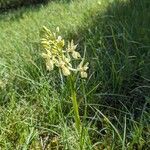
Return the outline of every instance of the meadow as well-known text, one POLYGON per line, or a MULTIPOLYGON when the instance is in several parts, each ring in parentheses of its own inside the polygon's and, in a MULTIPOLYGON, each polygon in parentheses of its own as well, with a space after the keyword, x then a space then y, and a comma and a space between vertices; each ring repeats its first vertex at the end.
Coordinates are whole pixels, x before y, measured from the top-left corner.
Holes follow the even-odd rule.
POLYGON ((150 0, 54 0, 34 5, 28 5, 16 7, 0 11, 0 150, 6 150, 75 150, 150 150, 150 48, 150 0), (75 80, 76 89, 75 90, 79 108, 79 113, 82 125, 80 133, 75 124, 73 107, 70 95, 71 95, 70 86, 66 76, 61 77, 57 70, 49 71, 46 68, 45 62, 41 55, 44 51, 41 45, 41 37, 43 25, 55 33, 57 27, 59 27, 60 35, 67 41, 74 40, 75 44, 78 44, 77 49, 83 56, 86 49, 85 59, 89 64, 88 75, 87 79, 81 79, 78 75, 75 80))

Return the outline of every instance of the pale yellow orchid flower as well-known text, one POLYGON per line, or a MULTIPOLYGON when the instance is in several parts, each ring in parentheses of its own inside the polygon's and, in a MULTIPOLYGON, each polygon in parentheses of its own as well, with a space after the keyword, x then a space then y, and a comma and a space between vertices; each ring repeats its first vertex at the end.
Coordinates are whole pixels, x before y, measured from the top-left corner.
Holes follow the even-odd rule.
POLYGON ((75 51, 77 46, 77 45, 74 44, 73 40, 70 42, 68 42, 68 46, 66 50, 67 52, 72 53, 72 57, 75 59, 77 59, 81 57, 79 52, 75 51))
POLYGON ((50 60, 46 60, 46 66, 47 70, 52 71, 54 68, 54 63, 52 59, 48 59, 50 60))
POLYGON ((83 66, 84 62, 84 58, 83 58, 77 69, 79 71, 82 78, 87 78, 87 72, 86 72, 89 67, 88 68, 89 63, 88 62, 84 65, 83 66))
POLYGON ((62 67, 61 68, 64 75, 65 76, 69 76, 71 73, 69 69, 67 69, 69 68, 64 66, 62 67))
POLYGON ((65 76, 69 76, 71 73, 68 67, 67 66, 66 62, 65 62, 61 60, 60 59, 59 66, 61 68, 64 75, 65 76))

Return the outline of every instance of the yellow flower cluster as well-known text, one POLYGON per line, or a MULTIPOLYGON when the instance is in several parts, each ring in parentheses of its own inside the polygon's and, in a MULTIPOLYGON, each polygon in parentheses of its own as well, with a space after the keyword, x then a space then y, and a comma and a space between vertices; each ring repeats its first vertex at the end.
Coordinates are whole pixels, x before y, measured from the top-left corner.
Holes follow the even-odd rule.
MULTIPOLYGON (((87 72, 86 72, 88 68, 88 63, 84 64, 85 55, 82 59, 80 53, 76 51, 77 45, 74 44, 73 39, 70 43, 69 41, 67 47, 65 47, 65 43, 64 39, 60 36, 57 36, 57 34, 52 32, 48 29, 45 27, 43 27, 44 35, 43 33, 43 38, 41 39, 41 43, 45 51, 45 53, 42 53, 42 57, 44 58, 46 62, 46 66, 49 71, 53 70, 55 65, 57 67, 62 70, 62 72, 64 76, 68 76, 71 75, 72 72, 76 72, 74 73, 80 72, 81 77, 83 78, 87 78, 87 72), (71 62, 74 60, 79 60, 77 59, 81 59, 81 61, 77 68, 73 68, 73 66, 71 62)), ((59 28, 57 27, 56 31, 59 32, 59 28)))

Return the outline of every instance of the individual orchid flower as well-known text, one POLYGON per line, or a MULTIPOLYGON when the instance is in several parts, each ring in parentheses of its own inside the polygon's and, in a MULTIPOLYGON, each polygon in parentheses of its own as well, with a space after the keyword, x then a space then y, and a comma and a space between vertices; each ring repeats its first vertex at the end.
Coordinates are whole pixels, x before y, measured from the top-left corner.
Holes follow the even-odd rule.
POLYGON ((55 58, 54 57, 49 50, 45 50, 48 52, 46 53, 42 53, 42 57, 46 60, 46 66, 47 70, 49 70, 50 71, 54 69, 54 60, 55 58))
POLYGON ((59 67, 61 68, 62 72, 64 75, 65 76, 69 76, 71 73, 66 63, 67 62, 65 62, 61 60, 60 59, 59 67))
POLYGON ((72 53, 72 57, 75 59, 77 59, 81 57, 79 52, 73 51, 72 53))
POLYGON ((45 59, 51 59, 52 57, 52 53, 48 50, 46 48, 46 53, 42 53, 42 57, 45 59))
POLYGON ((57 41, 56 39, 57 43, 57 46, 61 48, 63 48, 65 44, 64 43, 64 38, 63 40, 61 36, 58 36, 57 41))
POLYGON ((72 53, 72 57, 75 59, 77 59, 81 57, 79 52, 75 51, 77 46, 78 45, 74 45, 73 39, 71 42, 68 42, 68 46, 67 50, 66 48, 67 52, 72 53))
POLYGON ((69 76, 71 73, 69 69, 67 68, 69 67, 64 66, 61 68, 64 75, 65 76, 69 76))
POLYGON ((54 64, 53 60, 49 59, 51 60, 47 60, 46 62, 46 66, 47 70, 52 71, 54 68, 54 64))
POLYGON ((87 72, 86 72, 89 67, 88 68, 89 63, 88 62, 84 65, 83 66, 84 62, 84 57, 81 62, 78 66, 77 70, 79 71, 82 78, 87 78, 87 72))

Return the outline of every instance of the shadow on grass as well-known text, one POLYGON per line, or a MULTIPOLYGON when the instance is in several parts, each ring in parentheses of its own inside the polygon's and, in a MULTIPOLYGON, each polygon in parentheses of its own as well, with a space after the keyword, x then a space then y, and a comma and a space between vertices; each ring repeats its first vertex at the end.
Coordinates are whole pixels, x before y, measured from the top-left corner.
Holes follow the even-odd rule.
POLYGON ((59 2, 68 3, 72 1, 73 0, 19 0, 21 1, 17 0, 19 1, 16 0, 12 1, 12 2, 8 0, 5 1, 7 2, 0 2, 0 13, 5 12, 12 10, 14 10, 18 9, 22 7, 29 7, 33 6, 31 7, 41 4, 47 4, 49 2, 59 2))
POLYGON ((0 8, 0 20, 7 20, 9 17, 9 20, 18 20, 23 17, 23 14, 29 11, 40 11, 38 10, 44 6, 42 5, 46 5, 49 4, 47 3, 51 1, 48 0, 44 0, 46 1, 41 1, 36 3, 32 2, 33 3, 24 3, 23 5, 23 3, 16 5, 18 4, 12 4, 14 5, 3 8, 0 8))
MULTIPOLYGON (((129 0, 131 1, 123 2, 115 1, 111 3, 104 14, 98 13, 92 19, 91 24, 84 29, 79 30, 78 35, 72 35, 73 38, 77 38, 82 37, 80 41, 81 49, 83 49, 86 44, 87 52, 87 56, 89 60, 90 64, 90 74, 92 75, 89 82, 87 88, 93 86, 99 85, 93 93, 91 100, 91 103, 102 103, 116 107, 120 107, 124 106, 124 109, 129 109, 134 111, 136 108, 142 109, 144 104, 147 103, 145 97, 149 96, 150 91, 149 88, 150 82, 149 78, 150 72, 150 61, 149 63, 150 55, 150 44, 149 46, 150 39, 149 34, 150 36, 149 24, 150 26, 150 15, 148 12, 150 9, 150 4, 149 0, 129 0)), ((138 109, 136 113, 138 113, 138 109)))
POLYGON ((44 7, 48 4, 53 2, 60 3, 69 3, 74 0, 60 0, 62 1, 58 0, 38 0, 40 1, 32 0, 27 0, 27 2, 22 1, 22 3, 17 4, 12 2, 12 4, 7 6, 3 8, 2 7, 0 4, 0 20, 8 20, 6 19, 18 20, 23 17, 23 15, 24 13, 32 11, 33 12, 38 12, 39 10, 40 9, 44 7))
POLYGON ((14 1, 10 2, 12 1, 8 1, 8 3, 1 2, 0 9, 0 13, 4 13, 4 12, 16 10, 22 7, 32 7, 42 4, 46 4, 50 1, 48 0, 29 0, 21 1, 23 0, 17 1, 18 0, 14 1))

